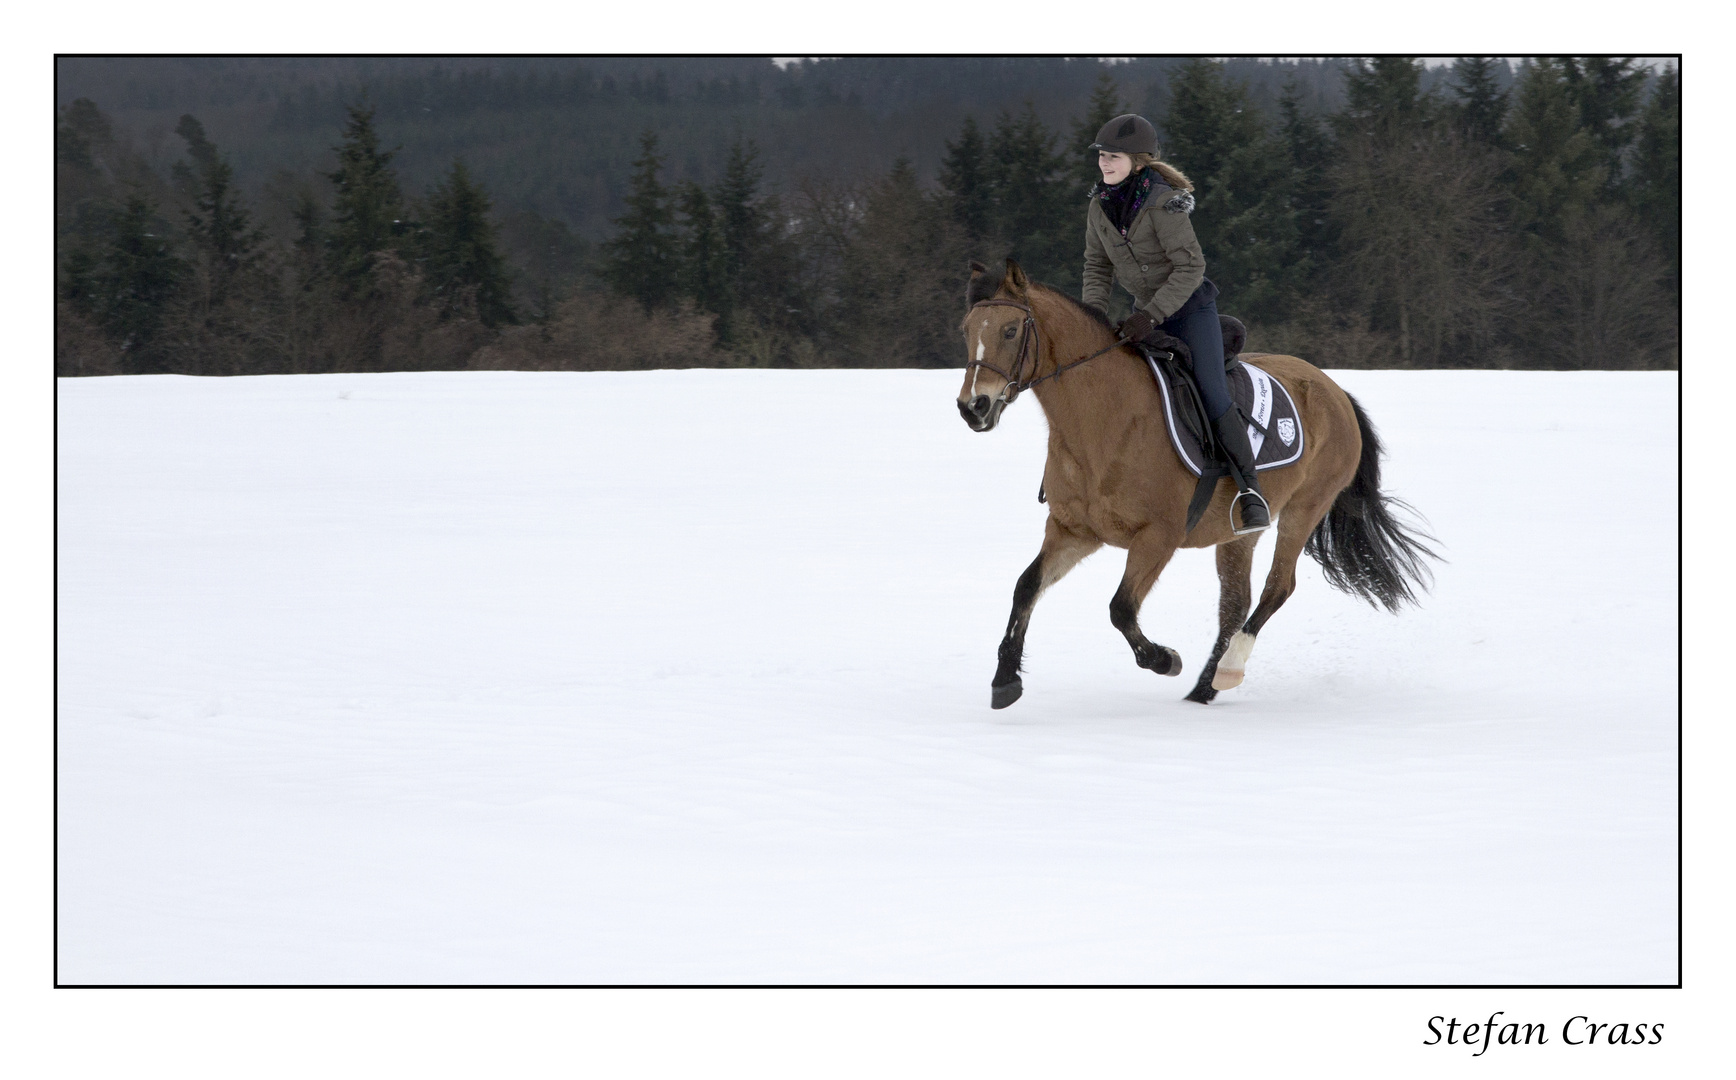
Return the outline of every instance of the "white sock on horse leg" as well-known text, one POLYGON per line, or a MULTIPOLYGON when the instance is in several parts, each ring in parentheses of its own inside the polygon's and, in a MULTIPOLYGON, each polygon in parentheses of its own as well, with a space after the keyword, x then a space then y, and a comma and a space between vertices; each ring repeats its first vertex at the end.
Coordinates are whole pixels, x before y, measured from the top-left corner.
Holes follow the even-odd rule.
POLYGON ((1212 682, 1213 690, 1224 690, 1235 687, 1243 681, 1247 661, 1255 642, 1255 636, 1244 631, 1237 631, 1230 640, 1223 655, 1219 660, 1212 682))

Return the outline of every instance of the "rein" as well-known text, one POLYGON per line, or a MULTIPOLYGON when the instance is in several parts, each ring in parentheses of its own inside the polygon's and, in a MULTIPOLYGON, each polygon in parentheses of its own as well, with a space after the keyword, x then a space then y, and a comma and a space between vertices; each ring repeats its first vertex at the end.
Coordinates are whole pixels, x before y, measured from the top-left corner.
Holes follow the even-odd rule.
POLYGON ((1007 405, 1022 392, 1107 353, 1128 342, 1119 336, 1108 345, 1095 352, 1060 365, 1049 374, 1026 379, 1020 377, 1023 373, 1027 356, 1032 355, 1032 372, 1040 362, 1040 346, 1036 347, 1037 330, 1033 311, 1026 305, 1003 299, 987 299, 972 305, 972 309, 983 306, 1010 306, 1025 312, 1020 331, 1019 348, 1011 371, 1006 371, 984 360, 969 360, 965 370, 975 367, 985 368, 999 375, 1006 381, 999 397, 1007 405))

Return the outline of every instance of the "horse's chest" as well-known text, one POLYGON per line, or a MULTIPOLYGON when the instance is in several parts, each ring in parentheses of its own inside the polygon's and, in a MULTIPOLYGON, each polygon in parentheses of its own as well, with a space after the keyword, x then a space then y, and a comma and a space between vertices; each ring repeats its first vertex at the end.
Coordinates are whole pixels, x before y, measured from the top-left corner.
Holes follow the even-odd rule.
POLYGON ((1051 449, 1045 485, 1051 512, 1058 522, 1072 532, 1093 535, 1112 545, 1125 546, 1142 525, 1136 510, 1138 499, 1126 464, 1118 460, 1099 465, 1071 452, 1064 444, 1055 444, 1051 449))

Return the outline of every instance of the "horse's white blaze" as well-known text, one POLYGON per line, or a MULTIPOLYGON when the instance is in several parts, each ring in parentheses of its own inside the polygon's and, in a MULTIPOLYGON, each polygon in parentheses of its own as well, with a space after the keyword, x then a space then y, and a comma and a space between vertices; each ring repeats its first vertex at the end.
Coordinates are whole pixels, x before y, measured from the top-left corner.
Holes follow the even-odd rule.
POLYGON ((1255 642, 1255 636, 1239 630, 1232 637, 1219 661, 1212 683, 1213 689, 1221 691, 1235 687, 1243 681, 1246 665, 1255 642))
MULTIPOLYGON (((979 334, 975 358, 979 364, 984 358, 986 350, 986 345, 979 330, 979 334)), ((980 375, 981 367, 976 367, 972 369, 973 373, 970 390, 972 397, 976 396, 976 388, 977 380, 980 375)), ((985 320, 984 327, 988 324, 985 320)))

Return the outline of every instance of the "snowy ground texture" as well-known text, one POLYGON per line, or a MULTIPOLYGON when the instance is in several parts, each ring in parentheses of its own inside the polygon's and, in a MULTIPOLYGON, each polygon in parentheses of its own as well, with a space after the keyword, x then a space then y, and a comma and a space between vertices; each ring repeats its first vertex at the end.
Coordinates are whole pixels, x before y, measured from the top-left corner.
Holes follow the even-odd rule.
POLYGON ((1651 373, 1336 372, 1387 439, 1386 487, 1425 514, 1448 560, 1423 606, 1395 618, 1331 589, 1305 556, 1296 595, 1261 634, 1245 684, 1206 708, 1184 701, 1212 638, 1217 587, 1209 550, 1179 553, 1145 605, 1143 628, 1188 662, 1179 680, 1140 670, 1106 616, 1123 554, 1106 548, 1043 598, 1030 628, 1023 700, 991 712, 989 682, 1015 579, 1038 549, 1044 419, 1027 398, 989 435, 971 434, 954 411, 958 372, 434 373, 201 379, 157 377, 61 380, 58 409, 58 978, 66 983, 1669 983, 1677 978, 1677 376, 1651 373))

